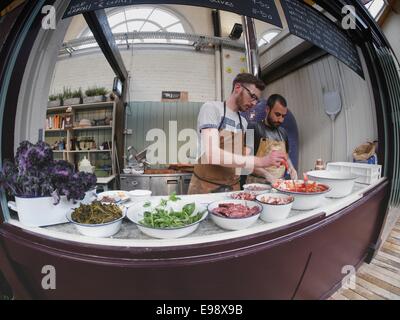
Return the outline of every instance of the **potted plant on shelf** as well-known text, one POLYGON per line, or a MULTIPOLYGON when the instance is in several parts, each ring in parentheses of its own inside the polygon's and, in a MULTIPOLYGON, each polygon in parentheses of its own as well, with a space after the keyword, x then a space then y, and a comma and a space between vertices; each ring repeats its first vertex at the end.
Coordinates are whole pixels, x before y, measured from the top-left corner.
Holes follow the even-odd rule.
POLYGON ((61 106, 62 104, 62 99, 63 95, 62 94, 59 94, 55 95, 50 95, 49 98, 48 104, 48 108, 61 106))
POLYGON ((66 215, 71 209, 78 206, 80 201, 85 198, 87 192, 95 187, 97 179, 93 174, 82 172, 76 172, 74 166, 69 162, 62 160, 54 160, 52 151, 50 146, 44 142, 40 142, 33 144, 28 141, 23 141, 17 150, 14 162, 6 160, 0 172, 0 188, 15 197, 15 202, 11 201, 8 202, 9 207, 18 213, 19 220, 24 225, 31 227, 45 226, 67 222, 66 215))
POLYGON ((63 95, 63 102, 64 106, 68 106, 73 105, 80 104, 82 100, 83 95, 82 90, 81 88, 78 89, 73 91, 69 88, 65 88, 64 86, 63 95))
POLYGON ((106 97, 107 91, 104 87, 94 87, 87 89, 85 92, 86 97, 83 98, 83 102, 85 103, 89 103, 102 102, 106 101, 106 97))

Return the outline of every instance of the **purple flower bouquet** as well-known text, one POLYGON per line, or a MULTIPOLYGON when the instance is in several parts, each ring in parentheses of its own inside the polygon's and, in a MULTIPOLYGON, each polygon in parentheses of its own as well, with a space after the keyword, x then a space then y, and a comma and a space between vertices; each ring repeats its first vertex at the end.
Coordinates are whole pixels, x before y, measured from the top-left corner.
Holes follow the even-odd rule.
POLYGON ((38 214, 49 215, 46 209, 51 204, 50 211, 58 210, 58 207, 65 207, 59 213, 59 217, 49 224, 61 223, 65 221, 65 208, 70 208, 80 200, 84 198, 86 192, 94 188, 97 180, 95 175, 83 172, 76 172, 74 166, 70 163, 66 161, 53 159, 53 153, 50 146, 44 142, 40 142, 33 144, 28 141, 22 141, 17 151, 14 162, 8 160, 4 161, 0 174, 0 187, 16 198, 16 205, 11 201, 8 205, 17 211, 21 222, 24 220, 21 216, 21 207, 31 212, 35 211, 35 221, 31 221, 24 223, 31 226, 44 225, 48 223, 37 223, 38 214), (32 206, 35 202, 37 206, 32 206))

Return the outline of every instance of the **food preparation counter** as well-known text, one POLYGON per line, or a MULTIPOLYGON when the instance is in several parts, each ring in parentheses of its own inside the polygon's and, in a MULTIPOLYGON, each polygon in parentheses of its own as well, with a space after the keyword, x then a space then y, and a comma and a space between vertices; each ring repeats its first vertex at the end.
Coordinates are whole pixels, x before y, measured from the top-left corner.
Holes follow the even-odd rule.
MULTIPOLYGON (((252 226, 243 230, 233 231, 229 231, 222 229, 214 224, 208 215, 206 220, 200 223, 199 228, 193 233, 186 237, 175 239, 158 239, 152 238, 142 233, 137 226, 126 218, 124 219, 121 230, 117 234, 110 238, 92 238, 80 235, 80 233, 76 231, 75 226, 69 223, 41 228, 32 228, 37 232, 49 236, 82 243, 86 243, 116 246, 145 247, 161 247, 198 244, 231 239, 248 236, 254 234, 273 230, 321 215, 328 216, 346 207, 362 198, 363 194, 373 187, 356 183, 352 193, 346 197, 338 199, 328 198, 324 198, 323 203, 320 207, 312 210, 302 211, 292 209, 287 219, 271 223, 264 222, 260 219, 252 226)), ((205 206, 214 201, 223 200, 230 200, 229 193, 220 193, 216 194, 180 196, 183 201, 188 200, 197 202, 205 206)), ((166 199, 169 197, 163 196, 151 197, 157 199, 166 199)), ((135 204, 135 202, 127 202, 126 206, 130 206, 135 204)), ((12 223, 20 225, 15 219, 12 223)))
MULTIPOLYGON (((203 221, 195 232, 183 238, 169 240, 150 238, 141 233, 133 223, 125 221, 120 232, 112 238, 101 239, 86 237, 78 234, 73 225, 67 224, 42 228, 25 228, 15 218, 3 225, 0 233, 9 240, 3 250, 13 252, 11 264, 15 264, 27 278, 23 281, 35 290, 21 293, 35 298, 58 299, 62 298, 171 299, 318 299, 326 297, 339 287, 346 273, 342 273, 344 266, 357 268, 361 263, 371 258, 379 244, 379 237, 386 214, 389 183, 385 178, 372 185, 356 184, 351 194, 343 199, 326 199, 320 208, 308 211, 292 211, 287 219, 271 224, 258 220, 255 225, 241 231, 227 231, 219 228, 210 220, 203 221), (41 269, 44 264, 54 265, 57 270, 57 290, 44 290, 40 289, 41 269), (107 290, 99 290, 99 279, 107 290), (35 255, 27 254, 34 249, 35 255)), ((205 195, 181 196, 206 204, 216 200, 226 199, 227 194, 209 194, 205 195)))

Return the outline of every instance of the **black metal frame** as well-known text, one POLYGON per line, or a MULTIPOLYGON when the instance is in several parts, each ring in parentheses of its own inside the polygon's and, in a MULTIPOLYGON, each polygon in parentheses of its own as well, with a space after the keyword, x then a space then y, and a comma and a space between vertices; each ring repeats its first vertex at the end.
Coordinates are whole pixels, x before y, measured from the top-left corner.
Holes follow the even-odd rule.
POLYGON ((83 15, 99 46, 116 75, 120 78, 122 82, 126 82, 128 76, 128 72, 126 69, 121 56, 107 19, 107 16, 104 10, 95 11, 84 13, 83 15))

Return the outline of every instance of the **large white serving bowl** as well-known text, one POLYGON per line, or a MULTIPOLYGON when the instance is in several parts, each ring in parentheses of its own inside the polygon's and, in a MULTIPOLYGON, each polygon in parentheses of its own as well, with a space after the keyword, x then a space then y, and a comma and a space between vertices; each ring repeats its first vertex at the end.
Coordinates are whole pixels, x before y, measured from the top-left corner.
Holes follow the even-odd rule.
POLYGON ((349 173, 332 171, 326 170, 316 170, 314 171, 307 172, 308 177, 313 180, 327 185, 331 188, 330 192, 326 194, 326 197, 339 198, 344 197, 348 195, 352 192, 354 185, 357 176, 353 175, 349 173))
POLYGON ((267 193, 256 196, 256 200, 263 206, 263 210, 260 217, 263 221, 270 222, 274 222, 285 219, 289 216, 294 201, 294 197, 290 195, 279 193, 267 193), (262 199, 266 197, 281 198, 290 201, 286 204, 269 204, 262 201, 262 199))
POLYGON ((211 218, 215 224, 224 229, 229 230, 240 230, 245 229, 249 227, 255 223, 259 217, 263 209, 261 205, 254 201, 240 200, 223 200, 221 201, 217 201, 213 202, 208 205, 208 211, 210 214, 211 218), (242 204, 246 206, 251 207, 257 206, 259 208, 259 212, 249 217, 241 218, 234 218, 224 217, 214 213, 212 210, 218 207, 221 203, 227 203, 242 204))
POLYGON ((145 234, 151 237, 162 239, 173 239, 183 237, 188 235, 195 231, 199 226, 200 222, 206 218, 208 214, 206 207, 197 202, 193 201, 178 201, 173 203, 173 206, 168 201, 167 210, 181 210, 183 206, 189 203, 195 203, 195 209, 192 215, 194 215, 200 212, 203 212, 202 216, 199 220, 194 223, 182 227, 172 228, 155 228, 143 225, 139 222, 144 218, 144 213, 159 205, 160 201, 159 199, 151 199, 153 200, 139 202, 134 205, 129 207, 127 213, 127 218, 137 225, 138 229, 145 234), (148 206, 143 206, 147 203, 151 205, 148 206))
POLYGON ((71 216, 74 210, 71 210, 66 216, 67 220, 73 224, 74 224, 77 231, 83 235, 91 237, 95 237, 104 238, 112 236, 119 232, 121 227, 123 218, 126 216, 126 208, 122 208, 122 217, 116 220, 107 223, 99 224, 87 224, 79 223, 73 220, 71 216))
MULTIPOLYGON (((294 197, 294 201, 291 209, 298 210, 302 210, 302 211, 315 209, 320 207, 325 198, 326 194, 330 191, 330 187, 324 184, 320 184, 326 188, 326 190, 319 192, 301 192, 291 191, 281 188, 273 187, 280 192, 286 194, 290 195, 294 197)), ((293 182, 301 184, 305 182, 302 180, 296 180, 293 182)), ((311 183, 315 181, 307 181, 311 183)))

